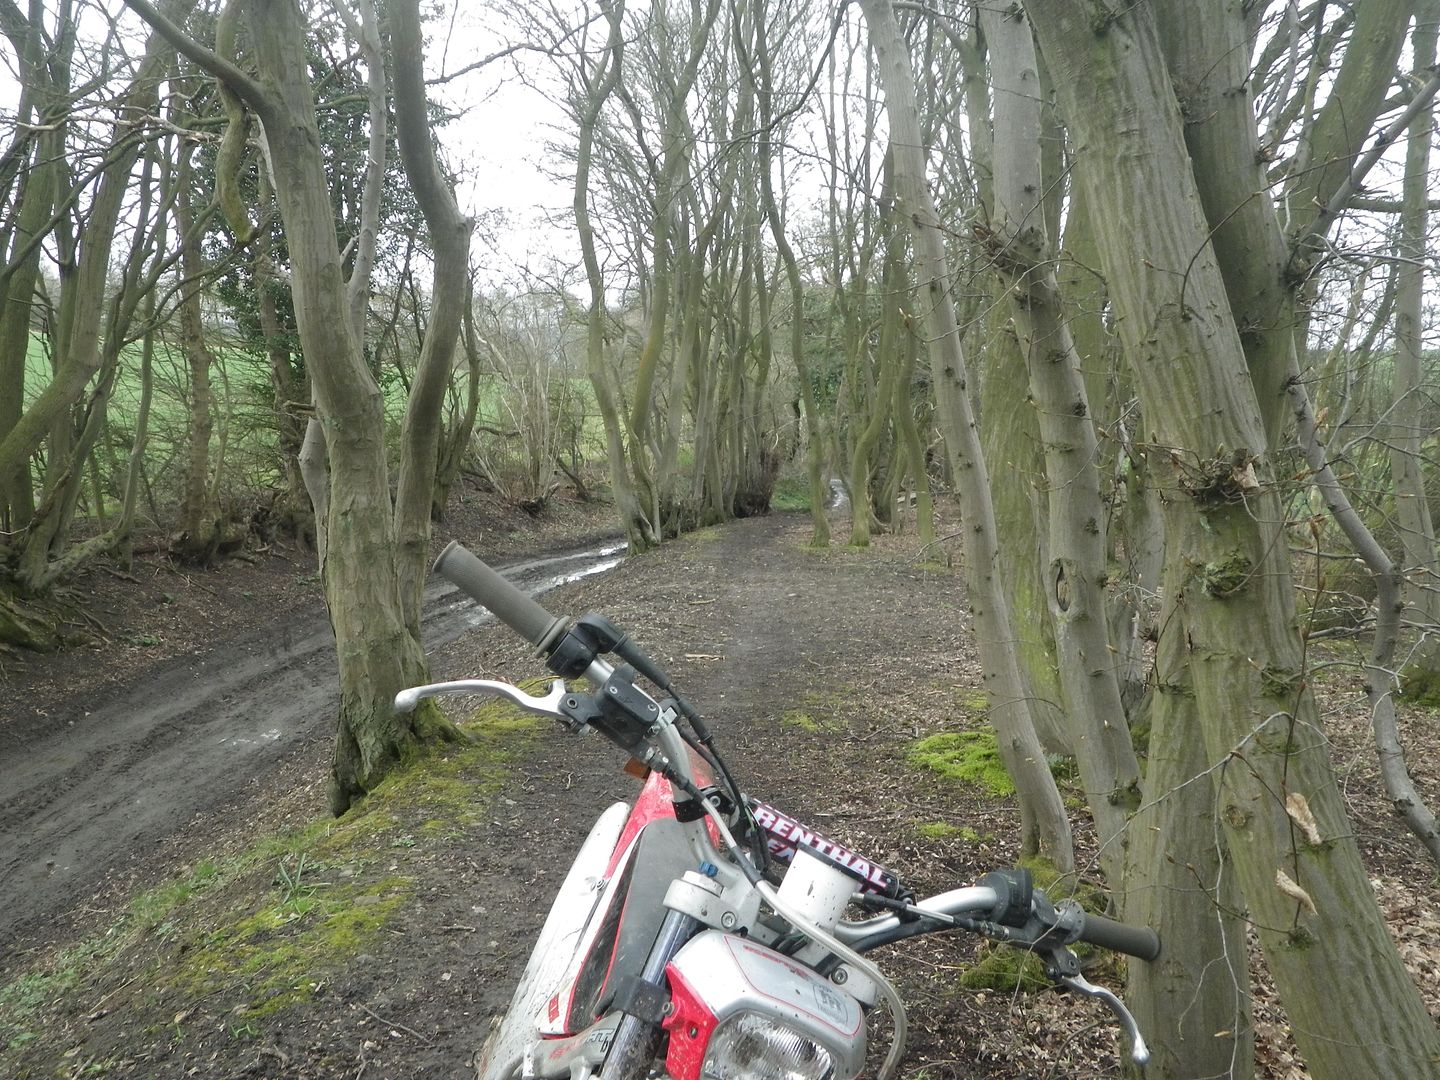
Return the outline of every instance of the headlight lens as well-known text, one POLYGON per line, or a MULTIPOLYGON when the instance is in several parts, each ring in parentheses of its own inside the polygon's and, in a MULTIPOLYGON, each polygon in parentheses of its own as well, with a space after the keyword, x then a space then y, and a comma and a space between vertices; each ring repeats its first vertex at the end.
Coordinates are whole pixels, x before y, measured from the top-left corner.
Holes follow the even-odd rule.
POLYGON ((835 1073, 830 1052, 813 1040, 766 1017, 753 1013, 740 1013, 721 1023, 711 1035, 701 1076, 707 1080, 831 1080, 835 1073))

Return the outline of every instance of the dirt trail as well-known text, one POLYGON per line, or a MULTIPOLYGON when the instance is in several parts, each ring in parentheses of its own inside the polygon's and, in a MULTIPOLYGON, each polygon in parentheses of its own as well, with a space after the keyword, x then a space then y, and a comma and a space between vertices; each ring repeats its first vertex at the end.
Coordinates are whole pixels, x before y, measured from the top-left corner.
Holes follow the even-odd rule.
MULTIPOLYGON (((223 967, 196 989, 193 956, 229 925, 276 905, 273 860, 169 913, 165 927, 135 930, 117 954, 60 981, 23 1021, 35 1040, 0 1060, 38 1075, 78 1076, 93 1065, 109 1076, 151 1080, 209 1077, 403 1078, 467 1076, 467 1063, 508 996, 570 857, 598 811, 635 791, 613 747, 541 726, 505 760, 492 789, 464 788, 481 810, 456 829, 425 830, 443 810, 420 809, 364 832, 364 874, 405 881, 405 894, 359 953, 305 967, 309 992, 274 1013, 258 1011, 254 988, 266 971, 223 967)), ((806 550, 807 520, 779 515, 692 534, 598 576, 562 586, 543 601, 556 614, 606 613, 657 659, 706 718, 745 788, 902 874, 922 894, 969 882, 1015 858, 1015 804, 940 779, 906 760, 916 739, 937 731, 984 728, 984 707, 958 572, 926 564, 912 536, 882 536, 871 550, 806 550)), ((978 958, 975 940, 961 935, 908 941, 876 958, 897 982, 912 1016, 905 1080, 1118 1076, 1119 1039, 1100 1006, 1064 996, 962 988, 960 978, 978 958)), ((180 875, 197 860, 252 845, 279 821, 300 825, 324 812, 313 776, 323 772, 324 740, 314 740, 286 766, 252 758, 254 775, 234 778, 267 813, 263 825, 233 822, 223 844, 205 831, 212 823, 172 821, 178 831, 155 861, 180 875)), ((1440 937, 1426 929, 1437 907, 1430 876, 1410 855, 1378 798, 1359 806, 1367 834, 1385 839, 1385 860, 1371 864, 1417 972, 1433 971, 1440 937)), ((485 624, 434 651, 435 672, 520 680, 544 673, 532 650, 503 627, 485 624)), ((1263 1076, 1296 1078, 1285 1026, 1262 978, 1257 1006, 1263 1076)), ((207 658, 207 669, 259 664, 270 643, 261 632, 207 658)), ((256 689, 278 708, 319 652, 263 678, 276 684, 256 689)), ((279 946, 325 921, 315 913, 265 930, 266 946, 279 946)), ((118 893, 89 926, 103 932, 125 900, 118 893)), ((1366 739, 1363 706, 1351 719, 1359 751, 1366 739)), ((228 709, 222 696, 191 708, 228 709)), ((204 721, 171 717, 165 730, 204 721)), ((189 666, 176 664, 171 678, 190 678, 189 666)), ((1118 986, 1115 971, 1094 975, 1118 986)))
MULTIPOLYGON (((0 763, 0 939, 0 960, 31 932, 101 886, 107 875, 148 858, 170 835, 232 808, 247 793, 263 789, 272 770, 331 740, 337 692, 333 634, 322 611, 281 616, 225 641, 137 672, 123 689, 62 702, 53 714, 70 718, 15 738, 0 763)), ((505 572, 528 588, 545 589, 573 576, 614 566, 618 549, 612 544, 511 563, 505 572)), ((426 648, 437 650, 490 618, 443 580, 427 586, 425 618, 426 648)))

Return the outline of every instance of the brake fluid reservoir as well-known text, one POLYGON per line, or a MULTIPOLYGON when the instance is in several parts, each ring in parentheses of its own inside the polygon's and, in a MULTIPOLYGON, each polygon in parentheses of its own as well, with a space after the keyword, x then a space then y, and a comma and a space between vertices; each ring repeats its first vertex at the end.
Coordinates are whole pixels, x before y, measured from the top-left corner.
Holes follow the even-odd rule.
POLYGON ((852 896, 860 887, 861 878, 848 868, 808 847, 799 846, 778 890, 780 899, 803 914, 828 932, 833 931, 852 896))

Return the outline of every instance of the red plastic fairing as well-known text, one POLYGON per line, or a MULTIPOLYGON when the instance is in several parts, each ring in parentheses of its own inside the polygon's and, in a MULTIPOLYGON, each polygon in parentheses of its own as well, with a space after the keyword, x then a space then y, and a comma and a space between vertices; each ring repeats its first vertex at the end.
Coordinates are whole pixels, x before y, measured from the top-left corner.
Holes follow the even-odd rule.
MULTIPOLYGON (((606 871, 606 877, 613 875, 630 844, 644 827, 653 820, 674 817, 672 785, 659 772, 652 772, 645 781, 640 794, 624 827, 606 871)), ((692 751, 689 756, 691 770, 697 784, 703 787, 713 784, 713 776, 707 763, 692 751)), ((706 824, 712 843, 719 845, 720 837, 713 823, 707 820, 706 824)))
POLYGON ((669 1034, 666 1068, 672 1080, 700 1080, 708 1043, 718 1023, 717 1019, 672 964, 667 969, 667 977, 672 995, 673 1012, 663 1021, 663 1027, 669 1034))
POLYGON ((669 782, 659 772, 652 772, 646 780, 620 836, 606 871, 607 878, 614 875, 623 856, 643 828, 652 821, 663 818, 674 818, 673 791, 669 782))

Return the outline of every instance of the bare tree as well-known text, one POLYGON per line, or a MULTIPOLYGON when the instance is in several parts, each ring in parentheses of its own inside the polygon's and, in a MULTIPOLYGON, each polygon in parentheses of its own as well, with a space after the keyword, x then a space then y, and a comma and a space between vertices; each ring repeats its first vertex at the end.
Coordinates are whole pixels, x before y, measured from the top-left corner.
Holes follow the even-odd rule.
POLYGON ((905 219, 910 223, 916 260, 918 313, 928 342, 938 408, 967 524, 965 529, 966 587, 982 664, 982 681, 989 696, 991 720, 997 732, 1001 755, 1020 793, 1023 849, 1042 852, 1064 871, 1074 868, 1071 829, 1031 720, 1013 644, 1008 605, 1000 584, 997 566, 997 539, 990 499, 990 482, 969 397, 966 367, 950 297, 949 272, 934 207, 925 179, 923 147, 915 104, 915 79, 889 0, 861 0, 885 95, 894 154, 897 198, 905 219))
POLYGON ((365 361, 341 258, 328 192, 305 53, 305 23, 292 0, 260 0, 246 8, 257 67, 256 77, 197 42, 144 0, 130 4, 191 60, 220 80, 258 117, 291 257, 295 311, 329 461, 325 515, 328 539, 321 570, 340 664, 341 704, 331 787, 331 808, 340 813, 376 784, 415 745, 431 738, 455 738, 455 729, 432 708, 397 717, 389 706, 399 688, 425 680, 425 663, 417 630, 436 460, 435 416, 444 393, 463 305, 469 225, 457 212, 436 166, 425 113, 416 5, 403 3, 392 9, 396 54, 396 108, 408 121, 401 124, 402 157, 427 217, 438 273, 429 330, 406 415, 399 492, 391 513, 381 393, 365 361))

